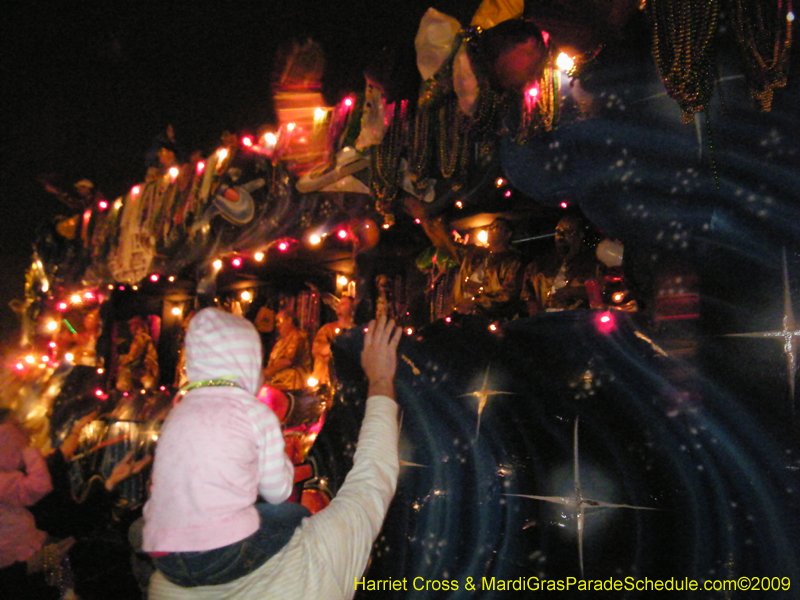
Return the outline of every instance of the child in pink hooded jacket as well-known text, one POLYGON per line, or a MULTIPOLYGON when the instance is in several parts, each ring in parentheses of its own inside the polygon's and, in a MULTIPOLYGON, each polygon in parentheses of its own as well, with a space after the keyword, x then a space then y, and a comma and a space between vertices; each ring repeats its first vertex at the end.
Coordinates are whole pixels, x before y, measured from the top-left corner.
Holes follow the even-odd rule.
POLYGON ((26 562, 42 549, 47 534, 37 529, 33 515, 28 508, 52 490, 51 479, 44 459, 36 448, 29 446, 27 437, 4 408, 0 414, 0 597, 23 597, 23 590, 27 590, 26 573, 26 562))
POLYGON ((255 328, 249 321, 214 308, 205 308, 192 318, 187 332, 184 351, 188 381, 187 392, 179 404, 172 409, 163 426, 155 455, 151 495, 144 509, 143 550, 151 554, 158 569, 172 582, 185 587, 220 584, 235 580, 258 568, 287 543, 295 529, 309 512, 299 504, 286 502, 293 488, 294 467, 285 453, 285 446, 278 419, 271 410, 255 398, 260 386, 262 355, 260 338, 255 328), (267 502, 256 502, 259 495, 267 502))

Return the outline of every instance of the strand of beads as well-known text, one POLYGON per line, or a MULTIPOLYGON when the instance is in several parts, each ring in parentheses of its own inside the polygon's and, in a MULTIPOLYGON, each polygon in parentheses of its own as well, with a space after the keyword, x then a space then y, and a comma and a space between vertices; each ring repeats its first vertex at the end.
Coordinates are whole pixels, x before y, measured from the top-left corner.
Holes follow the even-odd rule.
POLYGON ((712 96, 716 59, 716 37, 719 21, 719 0, 648 0, 646 6, 650 15, 653 32, 653 55, 668 93, 681 107, 684 123, 691 123, 695 113, 706 109, 712 96))
POLYGON ((744 65, 745 75, 753 98, 759 110, 766 111, 771 110, 774 88, 786 86, 789 54, 792 38, 792 1, 780 1, 772 3, 762 3, 751 0, 729 0, 731 20, 744 65))

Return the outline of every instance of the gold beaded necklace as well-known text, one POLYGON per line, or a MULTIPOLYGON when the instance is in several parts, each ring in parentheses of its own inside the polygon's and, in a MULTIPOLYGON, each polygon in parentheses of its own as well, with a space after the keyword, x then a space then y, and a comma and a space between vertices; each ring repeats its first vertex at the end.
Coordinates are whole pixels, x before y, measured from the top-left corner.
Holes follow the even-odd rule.
POLYGON ((437 140, 439 167, 441 173, 444 178, 450 180, 451 187, 455 190, 461 189, 462 183, 459 179, 465 172, 469 162, 470 131, 467 125, 467 117, 458 110, 457 98, 453 96, 446 100, 438 110, 439 128, 437 140))
POLYGON ((734 31, 744 63, 745 75, 753 98, 759 110, 770 111, 775 87, 785 87, 787 79, 788 59, 792 39, 791 1, 783 1, 764 4, 750 0, 730 0, 731 18, 734 31), (774 14, 767 14, 769 9, 774 9, 774 14))
POLYGON ((419 105, 414 118, 412 138, 410 144, 408 166, 410 175, 417 188, 417 184, 424 186, 425 180, 430 166, 431 152, 430 129, 432 108, 428 105, 419 105))
POLYGON ((646 5, 653 26, 653 54, 667 92, 680 105, 684 123, 691 123, 694 114, 707 108, 712 95, 716 60, 716 37, 719 21, 719 0, 647 0, 646 5))
POLYGON ((380 144, 374 146, 370 159, 370 167, 371 188, 377 200, 377 208, 382 214, 387 215, 391 212, 391 206, 398 191, 400 156, 405 141, 406 123, 406 111, 407 101, 403 100, 394 105, 390 123, 380 144))

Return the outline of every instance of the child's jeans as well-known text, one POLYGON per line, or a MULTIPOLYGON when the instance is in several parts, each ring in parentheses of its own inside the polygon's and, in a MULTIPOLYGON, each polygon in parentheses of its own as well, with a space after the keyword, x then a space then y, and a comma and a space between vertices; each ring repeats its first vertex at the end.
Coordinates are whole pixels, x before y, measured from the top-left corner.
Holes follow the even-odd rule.
POLYGON ((279 505, 263 504, 255 504, 260 516, 260 527, 255 533, 240 541, 224 547, 207 551, 191 552, 175 552, 154 558, 155 565, 169 581, 183 587, 193 587, 205 585, 217 585, 227 583, 254 571, 286 545, 304 517, 310 516, 310 512, 302 505, 292 502, 285 502, 279 505))

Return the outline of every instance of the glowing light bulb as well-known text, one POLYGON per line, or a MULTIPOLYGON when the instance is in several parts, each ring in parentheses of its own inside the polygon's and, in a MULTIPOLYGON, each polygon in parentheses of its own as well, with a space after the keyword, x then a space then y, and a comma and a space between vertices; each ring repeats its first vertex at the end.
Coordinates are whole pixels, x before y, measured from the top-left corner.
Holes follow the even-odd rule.
POLYGON ((103 390, 101 389, 96 389, 95 391, 95 395, 98 397, 102 397, 103 395, 103 390))
POLYGON ((508 198, 512 196, 512 192, 511 190, 507 190, 504 194, 505 197, 508 198))
POLYGON ((65 360, 69 362, 73 362, 74 358, 74 354, 72 353, 65 353, 64 358, 65 360))
POLYGON ((321 243, 322 239, 320 235, 316 234, 313 234, 309 236, 309 243, 312 245, 318 245, 321 243))
POLYGON ((175 182, 175 180, 179 174, 180 171, 178 167, 174 166, 173 166, 168 171, 170 179, 175 182))
POLYGON ((174 282, 175 280, 175 276, 169 276, 168 279, 169 282, 174 282))
POLYGON ((252 295, 250 291, 244 290, 246 291, 242 291, 240 295, 240 299, 243 301, 248 302, 252 300, 252 295))
POLYGON ((786 17, 787 21, 792 22, 795 20, 795 16, 793 12, 791 11, 789 11, 786 17))
POLYGON ((561 71, 569 72, 574 66, 574 61, 571 57, 566 54, 562 52, 558 56, 556 60, 556 64, 561 71))
POLYGON ((314 113, 314 117, 315 121, 322 121, 325 117, 327 113, 323 108, 319 107, 315 109, 314 113))
POLYGON ((221 148, 216 151, 218 161, 222 161, 226 159, 227 158, 229 153, 228 152, 227 148, 221 148))
POLYGON ((102 200, 98 202, 98 206, 100 210, 105 210, 107 209, 109 205, 107 201, 106 200, 102 200))
POLYGON ((235 257, 231 262, 232 266, 233 266, 237 268, 241 267, 243 263, 243 260, 239 257, 235 257))
POLYGON ((595 323, 598 330, 603 334, 609 334, 614 329, 615 325, 614 320, 611 313, 607 311, 598 313, 598 314, 595 318, 595 323))
POLYGON ((49 341, 48 347, 52 348, 50 349, 54 349, 58 346, 57 345, 55 341, 51 341, 50 343, 49 341))
POLYGON ((414 329, 411 327, 407 327, 405 331, 407 335, 411 336, 414 332, 414 329))
POLYGON ((278 244, 278 247, 279 251, 284 252, 288 250, 289 246, 288 242, 283 241, 278 244))
POLYGON ((24 364, 20 362, 16 364, 15 367, 18 371, 22 371, 24 368, 24 364))
POLYGON ((480 230, 477 234, 477 239, 480 243, 485 244, 489 243, 488 242, 488 232, 485 230, 480 230))
POLYGON ((277 143, 277 136, 271 132, 266 132, 263 136, 265 146, 269 149, 273 149, 277 143))
POLYGON ((222 267, 222 261, 219 259, 217 259, 213 261, 212 265, 215 270, 220 270, 222 267))
POLYGON ((242 138, 242 145, 249 148, 253 146, 253 141, 252 137, 248 136, 246 136, 242 138))
POLYGON ((180 307, 176 306, 171 309, 171 314, 175 316, 179 316, 182 314, 182 310, 180 307))
POLYGON ((296 124, 293 122, 291 122, 286 125, 287 132, 293 132, 296 127, 296 124))
POLYGON ((345 240, 348 236, 347 232, 345 229, 341 229, 337 231, 337 237, 342 240, 345 240))
POLYGON ((537 98, 539 94, 539 90, 538 85, 533 85, 527 89, 525 93, 529 98, 533 99, 537 98))
POLYGON ((254 254, 254 260, 257 262, 261 262, 263 261, 265 257, 264 253, 259 251, 254 254))
POLYGON ((320 382, 315 378, 310 376, 307 380, 307 386, 312 388, 317 386, 320 382))
POLYGON ((347 277, 343 275, 339 275, 337 278, 337 284, 342 287, 346 286, 349 282, 348 278, 347 277))
POLYGON ((70 298, 70 302, 74 304, 78 304, 82 302, 82 297, 78 294, 73 294, 70 298))
MULTIPOLYGON (((141 190, 141 187, 138 185, 136 185, 131 188, 131 193, 133 197, 138 196, 141 190)), ((121 207, 121 202, 120 205, 121 207)))
POLYGON ((343 102, 344 106, 348 108, 350 108, 354 105, 354 101, 352 97, 346 97, 343 102))
POLYGON ((89 291, 88 291, 83 294, 84 299, 91 300, 95 299, 95 296, 93 292, 89 291))
POLYGON ((51 332, 55 332, 58 327, 58 323, 55 321, 49 321, 46 325, 46 329, 51 332))
POLYGON ((569 204, 568 202, 564 201, 563 200, 560 204, 560 206, 563 210, 564 209, 568 208, 569 204))
POLYGON ((617 303, 621 302, 624 298, 625 294, 624 292, 615 292, 612 297, 613 301, 617 303))
POLYGON ((495 323, 491 323, 488 328, 490 331, 494 332, 498 330, 498 325, 495 323))
POLYGON ((149 278, 151 282, 155 282, 154 283, 159 281, 159 275, 155 273, 152 273, 149 278))
POLYGON ((496 187, 502 187, 506 182, 504 178, 500 177, 498 177, 495 182, 496 187))
POLYGON ((202 174, 204 172, 206 164, 205 161, 200 160, 196 163, 196 167, 195 168, 198 175, 202 174))
POLYGON ((450 323, 452 322, 452 318, 448 316, 444 319, 446 323, 450 323))
POLYGON ((100 367, 101 368, 97 368, 96 373, 100 375, 104 374, 104 368, 100 367))
POLYGON ((456 208, 461 209, 463 208, 463 202, 459 200, 455 202, 455 204, 456 208))

